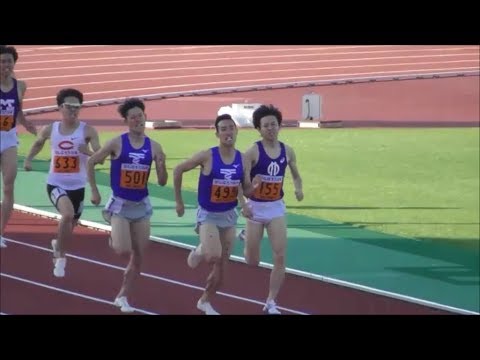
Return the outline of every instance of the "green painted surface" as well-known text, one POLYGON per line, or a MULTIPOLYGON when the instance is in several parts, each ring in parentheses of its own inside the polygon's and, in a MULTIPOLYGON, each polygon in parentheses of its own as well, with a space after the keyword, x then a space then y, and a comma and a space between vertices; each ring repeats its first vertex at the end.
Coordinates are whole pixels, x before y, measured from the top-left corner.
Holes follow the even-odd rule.
MULTIPOLYGON (((338 224, 322 220, 294 214, 288 214, 289 238, 287 258, 287 267, 351 282, 422 299, 473 311, 480 312, 479 265, 478 254, 470 249, 428 239, 411 239, 372 231, 344 224, 338 224)), ((181 219, 176 214, 172 188, 168 186, 164 188, 150 184, 150 190, 154 214, 152 221, 152 235, 194 245, 199 240, 193 231, 196 207, 196 193, 184 191, 186 213, 181 219)), ((57 212, 49 201, 45 189, 47 165, 46 161, 35 161, 34 168, 38 170, 24 174, 22 167, 23 159, 20 159, 15 194, 15 203, 53 212, 57 212)), ((87 186, 85 207, 82 219, 104 223, 100 212, 101 208, 90 204, 90 190, 87 186)), ((108 174, 101 172, 96 173, 103 204, 110 192, 108 174)), ((261 260, 270 263, 271 259, 268 242, 265 238, 262 244, 261 260)), ((237 241, 233 254, 243 256, 242 243, 237 241)), ((246 222, 240 217, 239 228, 246 222)))

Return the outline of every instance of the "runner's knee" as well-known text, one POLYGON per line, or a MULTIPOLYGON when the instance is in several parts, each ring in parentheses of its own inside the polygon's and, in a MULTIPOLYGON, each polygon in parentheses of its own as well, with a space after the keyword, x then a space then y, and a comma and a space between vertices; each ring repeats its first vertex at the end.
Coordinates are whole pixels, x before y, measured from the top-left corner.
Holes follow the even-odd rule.
POLYGON ((13 196, 14 190, 14 183, 12 182, 5 182, 3 185, 3 193, 5 197, 9 196, 13 196))
POLYGON ((124 242, 112 242, 112 247, 116 254, 122 256, 126 256, 130 255, 131 251, 131 247, 127 244, 124 242))
POLYGON ((280 250, 282 251, 274 251, 273 254, 273 261, 275 266, 280 267, 285 267, 285 254, 284 250, 280 250))
POLYGON ((222 254, 222 247, 221 243, 218 239, 218 235, 216 236, 210 234, 206 234, 202 239, 201 244, 202 242, 202 247, 201 247, 204 257, 207 262, 216 262, 220 261, 222 254))
POLYGON ((72 210, 66 210, 60 215, 62 215, 62 219, 66 222, 69 222, 73 224, 74 219, 75 215, 72 208, 72 210))
POLYGON ((216 248, 212 249, 205 250, 204 257, 207 262, 219 262, 221 258, 221 249, 217 249, 216 248))
POLYGON ((17 176, 17 172, 15 171, 5 171, 5 173, 2 173, 3 178, 2 178, 4 189, 9 189, 9 191, 13 191, 15 181, 17 176))

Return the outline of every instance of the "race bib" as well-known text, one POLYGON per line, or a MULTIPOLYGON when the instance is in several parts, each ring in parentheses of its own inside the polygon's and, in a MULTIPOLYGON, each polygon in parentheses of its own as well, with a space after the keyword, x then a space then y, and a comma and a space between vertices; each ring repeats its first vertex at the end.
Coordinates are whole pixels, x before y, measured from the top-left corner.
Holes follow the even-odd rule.
POLYGON ((255 190, 254 195, 257 199, 269 201, 275 201, 281 199, 281 192, 283 184, 283 176, 261 176, 261 182, 255 190))
POLYGON ((128 189, 145 189, 147 185, 150 166, 143 164, 134 164, 122 163, 121 167, 120 178, 120 187, 128 189))
POLYGON ((140 170, 128 170, 122 169, 121 173, 121 177, 120 186, 124 188, 131 189, 144 189, 146 186, 148 178, 148 172, 140 170))
POLYGON ((238 195, 238 187, 241 181, 237 180, 228 180, 214 179, 212 184, 210 198, 210 202, 215 203, 228 203, 233 202, 237 199, 238 195))
POLYGON ((54 173, 79 173, 80 169, 79 162, 79 157, 77 156, 55 156, 54 159, 54 170, 53 168, 54 173))
POLYGON ((9 131, 13 128, 14 120, 14 116, 12 115, 0 115, 0 131, 9 131))

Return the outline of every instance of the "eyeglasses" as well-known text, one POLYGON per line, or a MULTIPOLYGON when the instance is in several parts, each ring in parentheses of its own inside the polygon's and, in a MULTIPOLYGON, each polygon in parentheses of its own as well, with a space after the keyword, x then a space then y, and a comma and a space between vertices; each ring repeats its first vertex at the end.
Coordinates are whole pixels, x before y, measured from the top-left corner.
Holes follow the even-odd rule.
POLYGON ((64 103, 62 104, 65 109, 72 111, 81 110, 79 109, 83 106, 81 104, 77 103, 64 103))

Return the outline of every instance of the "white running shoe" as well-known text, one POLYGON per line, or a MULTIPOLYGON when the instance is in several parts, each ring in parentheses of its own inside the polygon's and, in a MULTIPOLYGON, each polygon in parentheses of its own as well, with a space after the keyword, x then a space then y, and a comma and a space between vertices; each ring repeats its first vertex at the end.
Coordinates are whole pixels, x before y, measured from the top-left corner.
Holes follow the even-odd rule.
POLYGON ((6 248, 7 246, 5 239, 1 236, 0 237, 0 248, 6 248))
POLYGON ((196 268, 200 263, 202 259, 202 255, 197 254, 197 251, 198 247, 194 249, 192 249, 187 258, 187 263, 190 268, 196 268))
POLYGON ((66 258, 56 258, 54 261, 54 267, 53 272, 54 276, 59 277, 64 277, 65 275, 66 258))
POLYGON ((134 308, 131 307, 128 302, 126 296, 121 296, 123 297, 117 297, 114 302, 114 305, 118 307, 120 307, 120 309, 122 312, 129 313, 134 312, 134 308))
POLYGON ((198 300, 197 305, 197 309, 198 309, 203 312, 207 315, 221 315, 216 311, 215 311, 209 302, 203 302, 200 300, 198 300))
POLYGON ((59 277, 64 277, 65 275, 66 258, 64 257, 59 257, 59 252, 58 252, 56 247, 57 243, 57 239, 52 239, 51 244, 53 251, 53 259, 54 267, 53 272, 54 276, 59 277))
POLYGON ((272 299, 265 304, 263 311, 270 315, 280 315, 281 313, 278 309, 276 304, 272 299))

